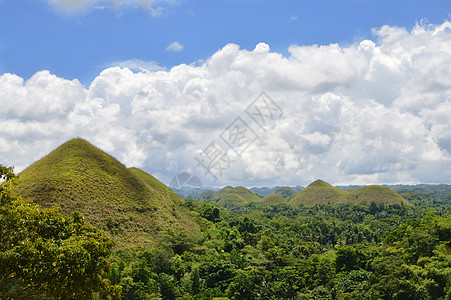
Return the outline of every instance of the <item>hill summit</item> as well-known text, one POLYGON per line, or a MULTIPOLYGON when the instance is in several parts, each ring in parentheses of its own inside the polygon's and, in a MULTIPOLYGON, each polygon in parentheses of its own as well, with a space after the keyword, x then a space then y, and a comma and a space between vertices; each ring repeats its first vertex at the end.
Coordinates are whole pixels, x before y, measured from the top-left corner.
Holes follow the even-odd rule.
POLYGON ((322 180, 316 180, 300 192, 293 198, 288 203, 296 207, 302 204, 306 206, 312 206, 318 204, 336 204, 351 203, 355 204, 362 203, 381 202, 387 204, 409 204, 408 201, 401 197, 400 195, 386 187, 378 185, 367 186, 357 189, 353 189, 343 190, 333 186, 322 180))
POLYGON ((176 231, 185 231, 189 233, 198 230, 198 225, 179 207, 184 201, 165 185, 146 172, 135 168, 128 169, 116 159, 82 139, 78 138, 65 143, 18 174, 19 180, 16 190, 24 198, 37 203, 44 207, 60 206, 63 213, 69 214, 75 211, 80 211, 87 221, 93 225, 108 231, 116 242, 119 248, 130 246, 141 247, 154 246, 158 241, 160 233, 168 229, 176 231))

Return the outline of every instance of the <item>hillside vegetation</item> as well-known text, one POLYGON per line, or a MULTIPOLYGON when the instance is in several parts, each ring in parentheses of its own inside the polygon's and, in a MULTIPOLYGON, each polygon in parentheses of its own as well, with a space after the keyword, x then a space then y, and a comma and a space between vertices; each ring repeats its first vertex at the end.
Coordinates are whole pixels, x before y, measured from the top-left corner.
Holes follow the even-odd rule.
POLYGON ((334 187, 327 183, 321 180, 316 180, 300 192, 293 198, 288 203, 296 207, 302 204, 306 206, 311 206, 323 204, 341 204, 350 203, 352 204, 378 202, 388 204, 409 204, 405 199, 395 192, 386 187, 377 185, 367 186, 361 188, 344 190, 334 187))
POLYGON ((154 246, 158 242, 160 233, 168 229, 193 233, 198 229, 197 224, 191 220, 187 213, 179 208, 183 200, 163 184, 150 175, 136 168, 128 169, 114 158, 82 139, 77 138, 66 142, 55 150, 26 169, 19 174, 19 184, 15 189, 24 198, 39 204, 44 207, 60 206, 63 213, 70 214, 75 211, 80 211, 89 223, 100 228, 107 230, 112 236, 119 248, 130 246, 139 247, 147 247, 154 246))

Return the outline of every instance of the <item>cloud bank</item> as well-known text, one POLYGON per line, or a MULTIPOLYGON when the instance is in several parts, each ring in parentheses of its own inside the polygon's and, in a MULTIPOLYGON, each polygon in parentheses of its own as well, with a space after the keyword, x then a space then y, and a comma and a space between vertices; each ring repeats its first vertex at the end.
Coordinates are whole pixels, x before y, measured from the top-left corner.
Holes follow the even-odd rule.
POLYGON ((128 166, 138 166, 167 183, 182 170, 191 170, 207 185, 261 185, 306 184, 319 177, 334 184, 405 183, 434 182, 451 183, 451 22, 435 25, 417 25, 410 31, 396 27, 384 26, 374 31, 375 41, 364 40, 354 45, 290 46, 288 57, 270 50, 268 45, 260 43, 254 51, 245 50, 234 44, 227 44, 205 61, 190 65, 179 65, 169 70, 140 70, 135 66, 135 72, 125 67, 110 67, 101 72, 88 87, 83 87, 78 80, 66 80, 42 70, 26 81, 13 73, 0 75, 0 162, 21 170, 68 139, 80 136, 111 154, 128 166), (215 184, 196 159, 213 142, 227 150, 220 136, 239 116, 259 137, 239 155, 229 148, 229 163, 215 184), (272 121, 263 129, 246 114, 246 109, 263 90, 283 112, 283 116, 272 121))

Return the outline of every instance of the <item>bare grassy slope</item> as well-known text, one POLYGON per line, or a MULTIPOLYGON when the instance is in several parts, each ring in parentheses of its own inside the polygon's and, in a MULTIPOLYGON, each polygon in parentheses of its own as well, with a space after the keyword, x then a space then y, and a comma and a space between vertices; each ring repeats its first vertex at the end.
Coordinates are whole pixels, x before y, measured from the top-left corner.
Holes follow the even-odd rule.
POLYGON ((131 246, 140 247, 150 247, 156 244, 162 231, 170 228, 176 231, 185 231, 189 233, 198 230, 198 225, 190 219, 187 212, 182 211, 179 207, 183 200, 160 182, 150 175, 138 169, 128 169, 116 159, 82 139, 76 138, 65 143, 40 160, 36 162, 19 174, 19 184, 16 188, 17 192, 25 198, 33 201, 45 207, 59 205, 64 213, 69 214, 75 211, 80 211, 85 217, 88 222, 109 232, 120 248, 131 246))

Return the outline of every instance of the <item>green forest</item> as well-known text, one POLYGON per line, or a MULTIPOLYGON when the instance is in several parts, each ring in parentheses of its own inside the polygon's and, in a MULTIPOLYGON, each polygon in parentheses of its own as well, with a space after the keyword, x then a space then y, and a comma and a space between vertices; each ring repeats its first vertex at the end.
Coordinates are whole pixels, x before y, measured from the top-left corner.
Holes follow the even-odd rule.
MULTIPOLYGON (((84 210, 86 216, 77 211, 70 213, 63 207, 38 204, 21 194, 15 186, 20 185, 20 173, 17 177, 11 168, 0 165, 0 299, 246 299, 451 299, 451 194, 447 185, 427 185, 416 188, 398 185, 396 197, 404 200, 398 203, 385 203, 381 201, 360 201, 333 203, 315 203, 291 205, 290 201, 240 201, 240 205, 230 205, 230 194, 222 207, 220 200, 203 202, 191 199, 174 201, 168 208, 168 216, 160 217, 157 229, 135 224, 139 214, 153 215, 145 207, 119 208, 129 213, 128 220, 119 222, 113 215, 100 220, 101 213, 84 210), (171 224, 184 219, 185 227, 165 226, 164 220, 171 224), (146 236, 159 235, 150 245, 142 242, 146 236), (136 246, 130 240, 134 232, 139 232, 136 246)), ((337 193, 349 197, 374 197, 366 192, 376 188, 352 190, 346 193, 318 180, 297 197, 315 197, 312 191, 322 188, 323 194, 337 193)), ((38 193, 42 197, 50 196, 53 190, 47 186, 38 193)), ((149 190, 153 179, 131 170, 146 180, 149 190)), ((166 191, 164 186, 155 181, 153 187, 158 186, 160 193, 166 191)), ((249 194, 244 188, 227 190, 249 194)), ((151 211, 165 211, 165 205, 151 211)), ((293 197, 295 193, 287 193, 283 196, 293 197)), ((88 205, 101 205, 93 200, 88 205)))

